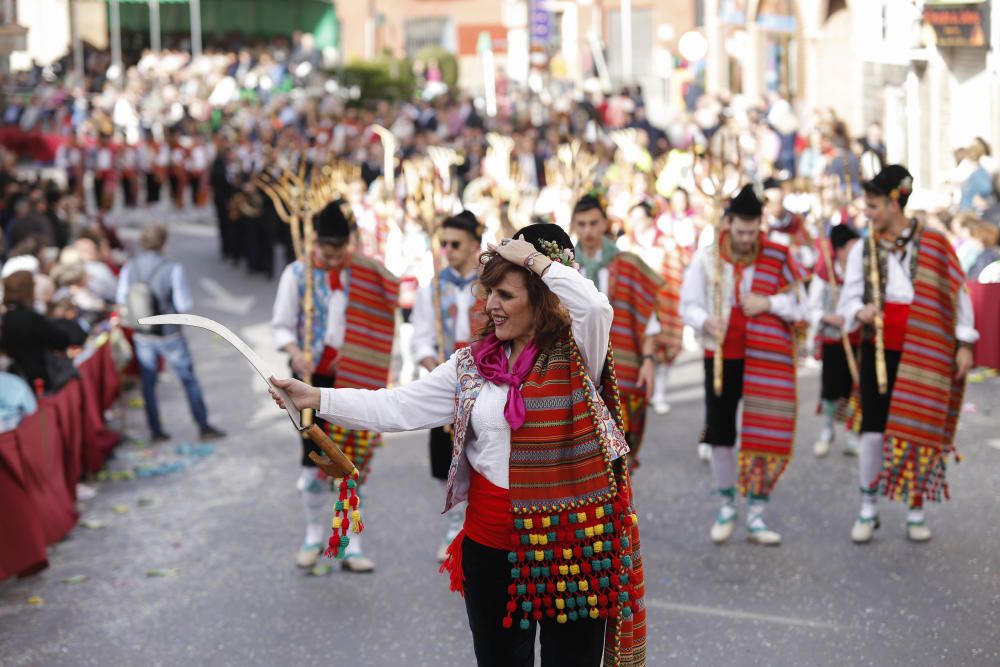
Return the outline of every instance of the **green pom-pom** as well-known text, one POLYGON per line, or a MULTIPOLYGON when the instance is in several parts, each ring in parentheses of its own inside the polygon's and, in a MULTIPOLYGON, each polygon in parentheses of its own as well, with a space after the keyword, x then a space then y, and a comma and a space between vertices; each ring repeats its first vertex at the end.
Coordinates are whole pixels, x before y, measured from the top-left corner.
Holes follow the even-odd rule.
POLYGON ((571 581, 567 583, 567 590, 571 593, 576 593, 578 590, 578 586, 577 582, 573 581, 571 581))
POLYGON ((580 618, 579 617, 578 613, 575 611, 570 611, 568 615, 568 619, 571 621, 576 621, 580 618))
POLYGON ((514 520, 514 524, 515 528, 519 530, 523 529, 524 525, 523 519, 519 518, 515 518, 514 520))
POLYGON ((347 485, 348 489, 352 489, 352 490, 357 488, 357 481, 353 479, 348 479, 347 481, 347 485))
POLYGON ((525 595, 527 592, 527 588, 525 584, 518 584, 516 588, 518 596, 519 595, 525 595))
POLYGON ((511 568, 511 578, 514 579, 518 579, 520 576, 520 568, 511 568))
POLYGON ((526 618, 522 618, 519 622, 519 628, 522 630, 528 630, 530 627, 530 621, 526 618))

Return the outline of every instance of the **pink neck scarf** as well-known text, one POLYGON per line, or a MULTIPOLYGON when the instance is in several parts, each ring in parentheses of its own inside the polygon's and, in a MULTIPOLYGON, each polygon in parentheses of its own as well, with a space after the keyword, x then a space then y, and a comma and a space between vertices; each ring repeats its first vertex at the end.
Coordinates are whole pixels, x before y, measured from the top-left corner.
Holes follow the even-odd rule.
POLYGON ((533 341, 527 345, 518 357, 512 369, 508 370, 509 362, 503 343, 491 332, 487 337, 473 344, 472 351, 479 372, 484 379, 496 385, 508 385, 508 392, 504 415, 512 431, 519 429, 526 419, 526 410, 520 387, 531 371, 539 354, 539 350, 533 341))

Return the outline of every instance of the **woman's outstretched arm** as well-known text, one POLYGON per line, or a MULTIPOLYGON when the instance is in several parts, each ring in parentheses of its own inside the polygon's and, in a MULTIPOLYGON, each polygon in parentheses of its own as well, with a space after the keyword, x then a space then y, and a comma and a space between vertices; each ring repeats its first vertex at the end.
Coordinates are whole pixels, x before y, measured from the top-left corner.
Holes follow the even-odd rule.
MULTIPOLYGON (((455 358, 453 357, 422 378, 401 388, 376 390, 315 388, 293 379, 271 380, 275 385, 285 390, 297 409, 313 408, 321 418, 345 428, 383 432, 398 432, 424 429, 450 424, 454 421, 455 394, 457 378, 455 358)), ((272 391, 272 396, 281 408, 283 403, 272 391)))

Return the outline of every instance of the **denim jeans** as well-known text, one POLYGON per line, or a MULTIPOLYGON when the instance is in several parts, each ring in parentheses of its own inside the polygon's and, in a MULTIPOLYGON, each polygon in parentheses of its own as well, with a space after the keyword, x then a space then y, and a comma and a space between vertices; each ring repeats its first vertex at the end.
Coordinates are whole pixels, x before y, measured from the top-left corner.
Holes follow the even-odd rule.
POLYGON ((186 341, 180 333, 165 336, 153 336, 137 334, 134 338, 135 351, 140 370, 147 421, 151 434, 155 436, 164 432, 160 420, 155 389, 157 378, 158 357, 163 357, 182 383, 193 418, 201 430, 208 428, 208 417, 200 386, 194 372, 192 359, 186 341))

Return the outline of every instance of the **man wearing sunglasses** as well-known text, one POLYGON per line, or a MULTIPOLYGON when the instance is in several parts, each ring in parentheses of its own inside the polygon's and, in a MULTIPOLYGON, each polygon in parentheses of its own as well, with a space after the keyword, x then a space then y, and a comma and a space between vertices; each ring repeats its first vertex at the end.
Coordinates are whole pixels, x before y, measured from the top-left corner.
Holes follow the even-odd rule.
MULTIPOLYGON (((466 210, 443 221, 440 239, 441 250, 447 263, 431 284, 421 289, 417 294, 411 318, 414 328, 412 343, 415 357, 423 368, 429 372, 451 356, 454 351, 471 343, 479 333, 476 323, 477 309, 473 286, 478 277, 482 237, 481 226, 473 213, 466 210)), ((434 428, 430 436, 430 459, 432 476, 440 481, 443 488, 446 483, 452 455, 452 438, 450 429, 434 428)), ((438 555, 439 563, 445 559, 447 547, 463 527, 464 503, 448 512, 448 527, 438 555)))

